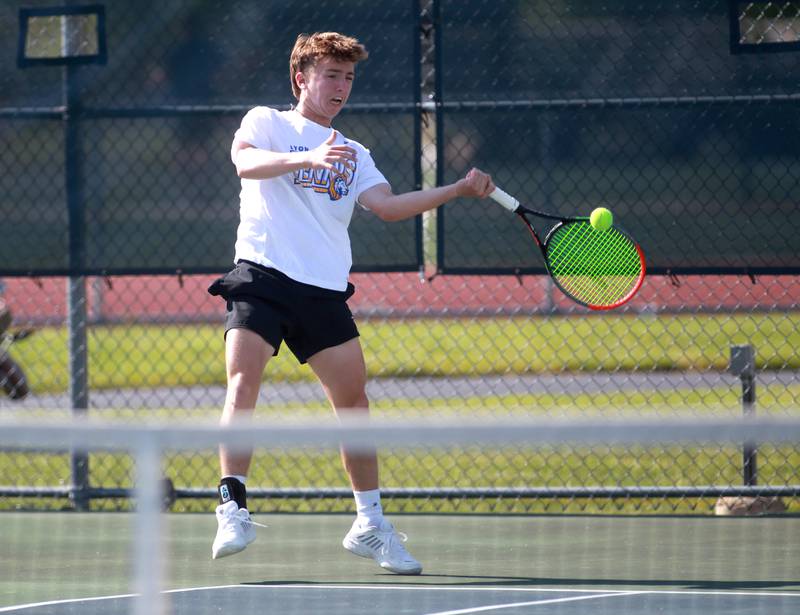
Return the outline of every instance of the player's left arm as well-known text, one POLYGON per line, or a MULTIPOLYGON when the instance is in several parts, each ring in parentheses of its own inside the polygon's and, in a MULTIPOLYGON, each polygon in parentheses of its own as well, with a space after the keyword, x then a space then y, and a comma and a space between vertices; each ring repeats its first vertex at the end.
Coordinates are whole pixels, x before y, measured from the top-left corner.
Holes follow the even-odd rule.
POLYGON ((454 183, 439 187, 398 194, 394 194, 388 184, 382 183, 372 187, 360 194, 358 200, 360 204, 374 213, 384 221, 398 221, 410 218, 422 213, 436 208, 456 198, 462 197, 469 198, 486 198, 494 189, 494 183, 489 175, 477 169, 473 168, 461 179, 454 183))

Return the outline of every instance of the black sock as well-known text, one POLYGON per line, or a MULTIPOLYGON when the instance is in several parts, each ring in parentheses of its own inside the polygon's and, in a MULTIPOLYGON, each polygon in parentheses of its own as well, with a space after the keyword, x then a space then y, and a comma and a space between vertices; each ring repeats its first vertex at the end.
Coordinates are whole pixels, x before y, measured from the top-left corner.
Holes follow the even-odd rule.
POLYGON ((219 503, 223 504, 230 501, 236 501, 239 508, 246 508, 246 490, 245 485, 235 478, 231 477, 226 477, 221 479, 218 489, 219 497, 219 503))

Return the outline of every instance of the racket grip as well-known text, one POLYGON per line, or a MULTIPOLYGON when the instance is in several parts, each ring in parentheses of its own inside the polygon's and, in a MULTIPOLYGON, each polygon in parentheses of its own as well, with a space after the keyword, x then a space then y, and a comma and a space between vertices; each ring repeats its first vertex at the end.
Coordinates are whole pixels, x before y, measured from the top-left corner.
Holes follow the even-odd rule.
POLYGON ((498 203, 507 209, 512 212, 516 211, 519 207, 519 201, 498 187, 497 186, 489 196, 498 203))

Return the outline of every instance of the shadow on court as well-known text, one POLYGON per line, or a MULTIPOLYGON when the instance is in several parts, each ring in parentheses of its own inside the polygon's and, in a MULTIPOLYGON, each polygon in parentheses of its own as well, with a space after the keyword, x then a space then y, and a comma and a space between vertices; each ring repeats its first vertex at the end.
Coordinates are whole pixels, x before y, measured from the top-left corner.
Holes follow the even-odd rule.
MULTIPOLYGON (((719 591, 779 589, 783 591, 792 590, 800 592, 800 579, 768 581, 741 580, 737 581, 706 581, 695 579, 678 579, 657 581, 650 579, 614 579, 558 578, 499 577, 471 575, 441 575, 424 573, 417 577, 411 577, 404 583, 417 585, 423 582, 436 581, 436 585, 443 586, 486 587, 543 587, 552 588, 563 587, 569 589, 577 587, 586 588, 593 586, 602 589, 627 588, 640 587, 648 589, 673 589, 719 591)), ((318 583, 302 580, 287 580, 276 581, 259 581, 243 582, 242 585, 262 586, 279 584, 296 585, 314 585, 318 583)), ((359 585, 382 585, 389 581, 397 583, 395 575, 377 573, 379 580, 360 582, 359 585)))

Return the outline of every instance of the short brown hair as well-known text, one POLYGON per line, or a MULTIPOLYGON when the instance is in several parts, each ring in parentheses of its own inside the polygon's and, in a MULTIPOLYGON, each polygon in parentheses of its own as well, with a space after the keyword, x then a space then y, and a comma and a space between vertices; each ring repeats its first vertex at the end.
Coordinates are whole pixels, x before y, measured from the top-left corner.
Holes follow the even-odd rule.
POLYGON ((297 38, 290 57, 290 73, 292 89, 295 98, 299 99, 300 91, 295 79, 297 72, 302 72, 314 66, 321 58, 331 58, 337 61, 352 62, 357 62, 367 59, 368 53, 365 47, 357 39, 334 32, 318 32, 311 34, 300 34, 297 38))

